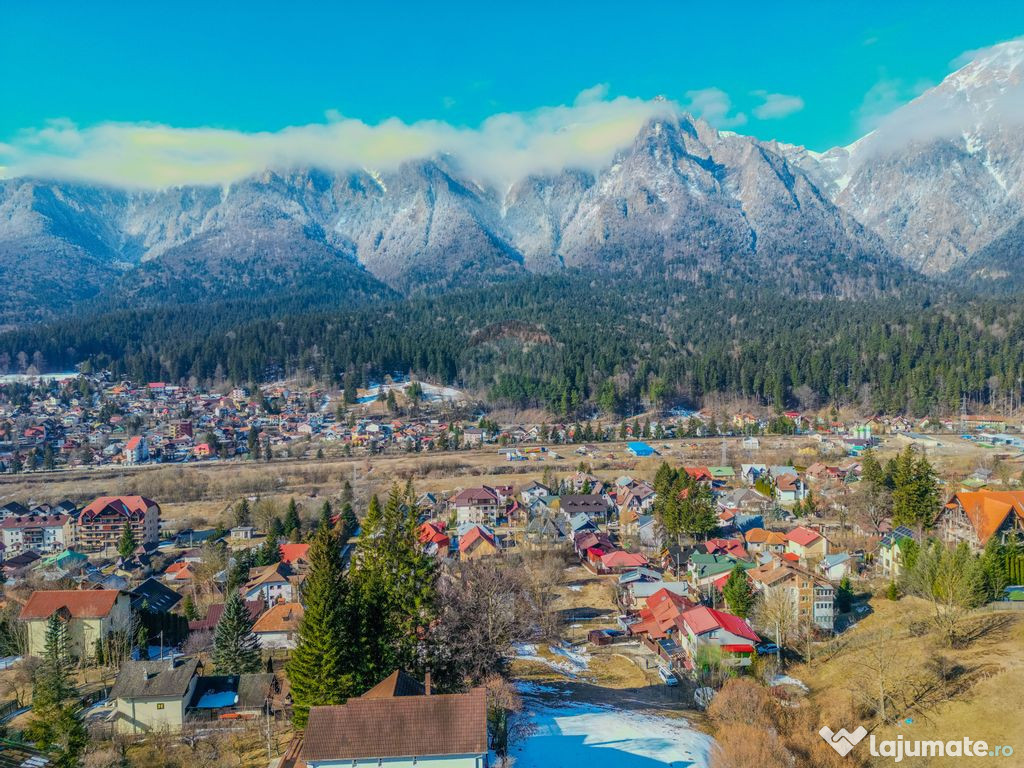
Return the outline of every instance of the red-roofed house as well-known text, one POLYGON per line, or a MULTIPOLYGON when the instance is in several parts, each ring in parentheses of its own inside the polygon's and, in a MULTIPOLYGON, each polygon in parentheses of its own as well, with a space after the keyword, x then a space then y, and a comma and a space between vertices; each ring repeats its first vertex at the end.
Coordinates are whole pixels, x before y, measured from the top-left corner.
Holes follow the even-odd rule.
POLYGON ((78 658, 90 658, 94 656, 96 640, 106 638, 112 631, 129 631, 131 623, 130 594, 116 590, 56 590, 34 592, 21 610, 19 617, 27 626, 27 649, 29 655, 42 657, 45 651, 46 626, 50 617, 56 614, 67 626, 67 634, 70 654, 78 658))
POLYGON ((125 444, 123 450, 124 462, 128 465, 133 465, 145 462, 149 457, 148 445, 145 437, 136 435, 130 438, 125 444))
POLYGON ((461 560, 471 560, 498 554, 498 544, 492 533, 479 525, 475 525, 460 533, 458 546, 461 560))
POLYGON ((281 561, 287 564, 297 571, 304 570, 309 564, 308 557, 309 543, 287 543, 279 545, 281 561))
POLYGON ((817 531, 805 526, 798 526, 786 534, 787 552, 795 555, 803 562, 819 561, 828 554, 828 541, 817 531))
POLYGON ((680 634, 680 640, 692 663, 700 647, 706 645, 721 648, 723 663, 733 666, 746 666, 750 664, 755 651, 754 647, 760 640, 747 621, 735 615, 713 609, 706 606, 697 606, 682 613, 678 621, 683 630, 680 634))
POLYGON ((735 539, 713 538, 704 542, 708 554, 724 554, 738 559, 747 560, 751 559, 742 541, 735 539))
POLYGON ((649 565, 647 557, 639 553, 631 553, 621 550, 615 550, 604 554, 601 558, 600 563, 600 571, 608 573, 622 572, 649 565))
POLYGON ((418 538, 425 552, 431 556, 446 557, 450 546, 450 538, 445 532, 444 523, 438 522, 424 522, 418 530, 418 538))
POLYGON ((142 496, 109 496, 98 498, 82 509, 77 518, 77 546, 85 551, 101 551, 108 548, 115 549, 121 536, 126 522, 130 524, 137 542, 141 544, 156 544, 159 538, 159 521, 160 509, 156 502, 142 496))

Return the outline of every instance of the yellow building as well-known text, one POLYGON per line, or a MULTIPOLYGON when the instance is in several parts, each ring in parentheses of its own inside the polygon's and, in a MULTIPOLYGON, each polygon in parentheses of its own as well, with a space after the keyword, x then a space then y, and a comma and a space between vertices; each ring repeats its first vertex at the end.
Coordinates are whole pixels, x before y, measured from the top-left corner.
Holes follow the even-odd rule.
POLYGON ((67 624, 68 654, 78 658, 90 658, 94 656, 96 640, 104 638, 114 631, 128 631, 130 627, 130 595, 118 590, 55 590, 57 591, 35 591, 23 608, 19 617, 27 626, 27 649, 29 655, 40 657, 44 655, 47 621, 55 614, 67 624))
POLYGON ((185 719, 186 709, 193 697, 200 677, 201 662, 197 659, 191 658, 174 661, 131 661, 122 666, 110 695, 115 704, 116 713, 114 719, 116 729, 120 733, 142 733, 155 730, 180 731, 185 719))

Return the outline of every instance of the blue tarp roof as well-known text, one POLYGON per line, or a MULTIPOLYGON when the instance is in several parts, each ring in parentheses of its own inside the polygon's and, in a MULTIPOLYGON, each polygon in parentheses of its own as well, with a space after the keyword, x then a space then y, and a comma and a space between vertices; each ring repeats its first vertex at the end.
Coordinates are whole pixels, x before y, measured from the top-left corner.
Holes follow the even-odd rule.
POLYGON ((638 441, 628 442, 628 450, 638 456, 647 456, 654 455, 656 452, 652 447, 644 442, 638 441))

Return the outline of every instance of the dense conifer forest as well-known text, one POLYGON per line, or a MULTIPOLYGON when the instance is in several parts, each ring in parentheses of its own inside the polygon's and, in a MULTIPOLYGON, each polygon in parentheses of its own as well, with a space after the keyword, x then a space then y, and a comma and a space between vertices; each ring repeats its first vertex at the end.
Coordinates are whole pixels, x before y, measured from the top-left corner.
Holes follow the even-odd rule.
POLYGON ((767 287, 708 282, 701 285, 636 280, 607 282, 589 273, 573 273, 463 289, 433 296, 341 306, 304 308, 294 302, 242 301, 75 315, 48 324, 9 331, 0 337, 0 371, 67 370, 82 363, 137 380, 256 382, 304 370, 328 384, 340 384, 348 373, 361 383, 388 372, 402 372, 479 392, 494 404, 546 408, 558 414, 577 415, 593 409, 624 414, 641 405, 699 404, 710 393, 748 396, 774 406, 856 405, 865 410, 937 415, 957 411, 964 395, 975 403, 1017 405, 1024 372, 1024 321, 1013 297, 982 298, 958 295, 953 289, 910 290, 899 297, 851 300, 801 298, 767 287))

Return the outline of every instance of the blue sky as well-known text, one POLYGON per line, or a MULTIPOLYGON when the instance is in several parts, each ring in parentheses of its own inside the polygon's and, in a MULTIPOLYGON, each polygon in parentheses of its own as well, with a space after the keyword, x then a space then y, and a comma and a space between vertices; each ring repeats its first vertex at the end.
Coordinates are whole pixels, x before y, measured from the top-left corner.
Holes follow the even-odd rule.
POLYGON ((721 127, 823 149, 856 139, 880 116, 948 74, 951 61, 966 52, 1024 34, 1024 3, 988 3, 920 2, 649 3, 549 2, 541 3, 343 3, 330 10, 313 3, 122 3, 8 2, 0 13, 0 143, 16 144, 57 118, 82 130, 105 123, 155 123, 178 128, 215 128, 246 132, 269 131, 346 116, 373 125, 393 117, 407 124, 434 119, 456 127, 476 128, 490 116, 569 104, 588 88, 599 99, 665 97, 701 113, 721 127))

